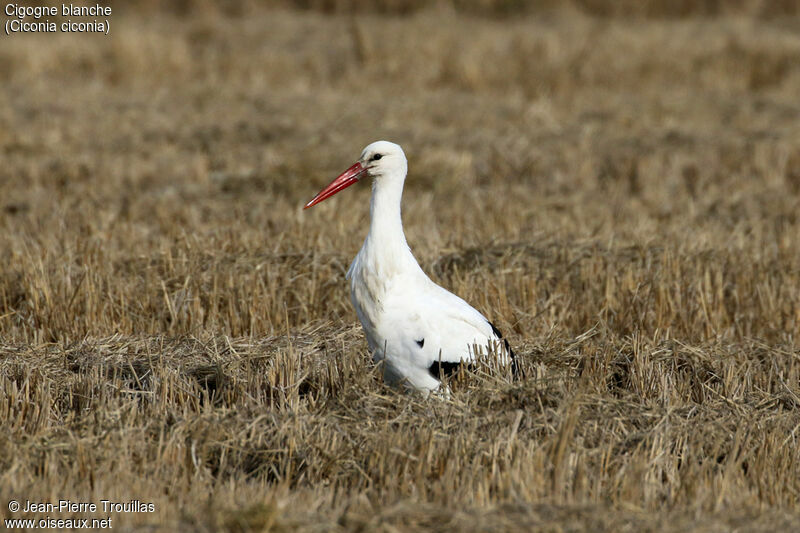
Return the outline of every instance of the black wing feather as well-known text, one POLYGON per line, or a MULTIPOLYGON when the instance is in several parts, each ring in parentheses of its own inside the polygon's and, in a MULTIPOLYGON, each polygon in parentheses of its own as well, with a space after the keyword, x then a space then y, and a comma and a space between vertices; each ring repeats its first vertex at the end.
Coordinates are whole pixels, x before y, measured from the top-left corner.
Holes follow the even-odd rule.
POLYGON ((518 376, 518 367, 516 359, 516 355, 512 349, 507 339, 505 339, 502 333, 493 323, 489 322, 490 327, 495 335, 504 342, 504 345, 509 354, 511 358, 511 369, 514 376, 518 376))
POLYGON ((440 361, 438 360, 433 362, 429 368, 429 372, 434 378, 438 379, 442 376, 451 377, 460 367, 462 361, 454 362, 440 361))

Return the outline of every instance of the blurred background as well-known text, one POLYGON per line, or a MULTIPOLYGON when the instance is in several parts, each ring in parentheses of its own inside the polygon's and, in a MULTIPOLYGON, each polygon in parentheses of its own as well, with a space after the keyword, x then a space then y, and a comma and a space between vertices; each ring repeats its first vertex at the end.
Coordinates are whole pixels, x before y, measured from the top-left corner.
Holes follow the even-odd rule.
MULTIPOLYGON (((541 333, 557 327, 576 334, 591 326, 600 312, 624 333, 631 317, 613 318, 635 303, 612 295, 653 281, 653 263, 669 272, 669 256, 685 257, 670 283, 655 279, 673 300, 685 292, 709 292, 708 308, 697 298, 680 330, 691 338, 748 333, 775 339, 797 330, 798 199, 800 192, 800 2, 628 1, 516 2, 511 0, 226 2, 112 2, 111 34, 12 34, 0 45, 0 229, 0 334, 20 339, 56 340, 115 333, 211 331, 236 335, 274 333, 286 317, 297 326, 314 322, 350 323, 353 317, 341 279, 368 226, 368 190, 362 185, 306 213, 300 207, 374 140, 389 139, 404 146, 411 164, 404 203, 406 231, 418 259, 441 281, 499 313, 516 332, 541 333), (465 271, 495 269, 486 279, 467 280, 465 271), (757 287, 758 274, 770 270, 777 279, 757 287), (775 320, 738 320, 749 313, 775 320), (584 303, 565 314, 568 302, 584 303)), ((641 325, 653 332, 662 316, 641 325)))

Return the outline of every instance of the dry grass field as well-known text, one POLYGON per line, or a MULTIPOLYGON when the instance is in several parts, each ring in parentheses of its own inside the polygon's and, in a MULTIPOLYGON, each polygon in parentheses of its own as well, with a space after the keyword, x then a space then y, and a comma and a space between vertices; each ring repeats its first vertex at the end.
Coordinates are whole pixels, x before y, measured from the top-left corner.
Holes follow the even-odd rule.
POLYGON ((111 35, 0 35, 0 517, 105 518, 119 531, 760 531, 800 531, 800 4, 792 2, 550 2, 478 1, 312 1, 275 4, 197 2, 114 4, 111 35), (371 363, 343 276, 368 227, 369 186, 363 183, 306 212, 301 206, 377 138, 399 142, 410 160, 403 213, 413 252, 431 277, 481 310, 504 331, 520 356, 524 378, 511 382, 484 370, 460 378, 449 400, 403 394, 384 386, 371 363), (11 501, 153 502, 153 513, 11 513, 11 501))

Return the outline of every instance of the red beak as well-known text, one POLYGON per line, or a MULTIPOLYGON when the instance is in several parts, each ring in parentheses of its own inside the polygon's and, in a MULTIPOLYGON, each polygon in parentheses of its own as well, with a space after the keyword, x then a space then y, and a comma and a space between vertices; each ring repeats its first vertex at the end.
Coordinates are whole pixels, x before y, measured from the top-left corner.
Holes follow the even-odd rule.
POLYGON ((355 183, 360 179, 361 175, 365 173, 366 170, 359 161, 350 167, 335 179, 304 206, 304 209, 309 208, 332 196, 355 183))

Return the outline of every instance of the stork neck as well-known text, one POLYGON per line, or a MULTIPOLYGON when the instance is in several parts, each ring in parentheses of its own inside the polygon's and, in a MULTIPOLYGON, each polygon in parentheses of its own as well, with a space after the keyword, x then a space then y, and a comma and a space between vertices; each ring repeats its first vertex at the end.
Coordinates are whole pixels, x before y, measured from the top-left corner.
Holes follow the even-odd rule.
POLYGON ((362 248, 356 261, 360 264, 368 267, 366 271, 382 280, 387 280, 398 274, 415 274, 424 276, 406 241, 401 218, 401 198, 405 173, 394 179, 389 176, 374 181, 373 186, 370 211, 371 220, 370 228, 362 248))
POLYGON ((402 225, 401 210, 401 201, 404 179, 387 176, 373 181, 370 209, 371 224, 368 237, 375 242, 387 246, 398 244, 407 245, 402 225))

